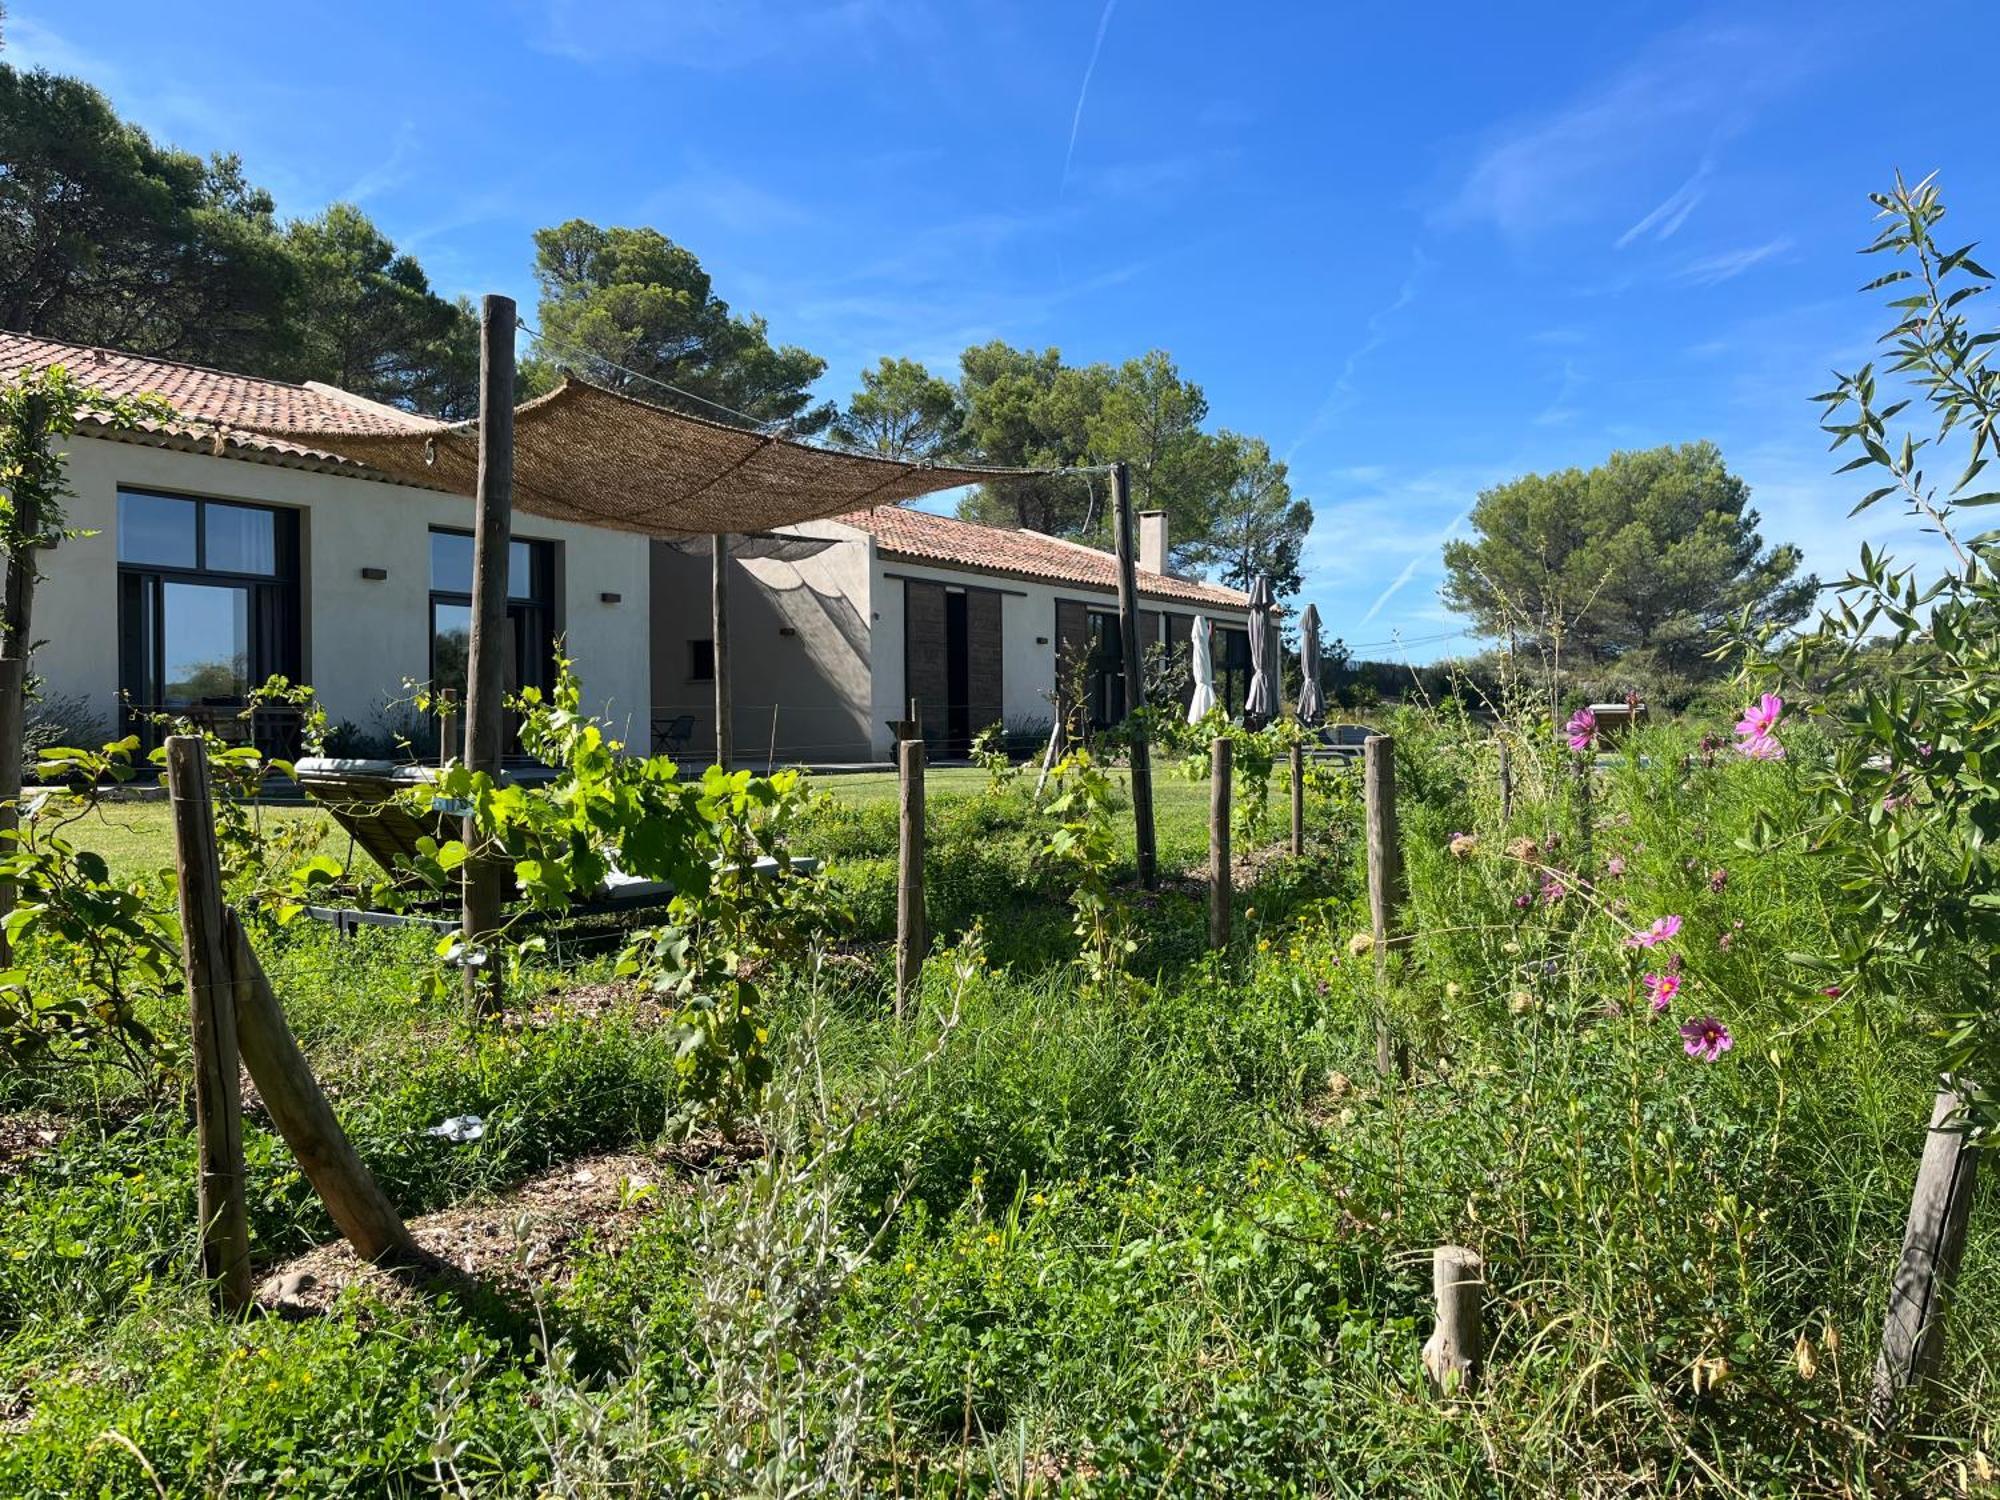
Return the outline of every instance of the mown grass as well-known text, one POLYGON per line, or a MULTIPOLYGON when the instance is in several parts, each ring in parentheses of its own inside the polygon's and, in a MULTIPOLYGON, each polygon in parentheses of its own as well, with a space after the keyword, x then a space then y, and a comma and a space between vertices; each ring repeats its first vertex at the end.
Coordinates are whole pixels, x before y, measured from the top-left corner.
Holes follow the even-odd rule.
MULTIPOLYGON (((757 1166, 662 1193, 634 1243, 585 1248, 510 1322, 447 1300, 390 1307, 355 1293, 331 1319, 229 1321, 207 1314, 193 1268, 193 1146, 179 1094, 143 1109, 114 1079, 64 1080, 39 1098, 73 1120, 63 1144, 0 1188, 0 1406, 23 1414, 0 1448, 0 1493, 29 1495, 278 1492, 315 1494, 1066 1493, 1101 1495, 1940 1494, 1975 1488, 2000 1408, 1989 1329, 2000 1314, 2000 1235, 1991 1180, 1979 1196, 1940 1391, 1892 1440, 1865 1435, 1865 1387, 1932 1086, 1922 996, 1830 996, 1786 955, 1821 952, 1845 902, 1805 852, 1739 848, 1755 808, 1783 819, 1797 801, 1792 764, 1682 766, 1698 727, 1653 732, 1598 777, 1587 865, 1570 782, 1530 760, 1514 825, 1499 825, 1485 746, 1411 719, 1399 764, 1416 946, 1388 1001, 1414 1062, 1407 1087, 1375 1080, 1373 959, 1349 942, 1366 921, 1351 795, 1316 792, 1308 858, 1272 860, 1240 898, 1232 949, 1204 953, 1198 888, 1138 903, 1137 983, 1112 997, 1079 984, 1062 883, 1036 855, 1038 820, 1020 788, 933 799, 933 916, 943 945, 983 936, 932 961, 914 1018, 890 1018, 880 940, 893 807, 858 795, 816 809, 800 839, 829 856, 858 921, 848 954, 774 978, 773 1029, 792 1045, 763 1126, 778 1149, 757 1166), (1439 1402, 1420 1373, 1433 1245, 1478 1247, 1491 1280, 1489 1377, 1472 1400, 1439 1402), (1647 1012, 1625 931, 1671 911, 1687 987, 1664 1023, 1647 1012), (1685 1057, 1673 1021, 1706 1011, 1729 1022, 1736 1046, 1714 1065, 1685 1057), (1571 872, 1556 900, 1539 865, 1571 872)), ((361 1151, 410 1213, 495 1190, 547 1164, 656 1137, 676 1105, 672 1036, 634 1007, 476 1036, 423 983, 424 943, 379 932, 345 944, 299 923, 257 940, 361 1151), (462 1111, 493 1122, 478 1146, 447 1147, 422 1127, 462 1111)), ((254 1247, 265 1264, 330 1233, 316 1202, 277 1142, 250 1131, 254 1247)), ((602 967, 529 975, 531 996, 603 979, 602 967)), ((1161 807, 1162 845, 1183 868, 1190 831, 1161 807)))

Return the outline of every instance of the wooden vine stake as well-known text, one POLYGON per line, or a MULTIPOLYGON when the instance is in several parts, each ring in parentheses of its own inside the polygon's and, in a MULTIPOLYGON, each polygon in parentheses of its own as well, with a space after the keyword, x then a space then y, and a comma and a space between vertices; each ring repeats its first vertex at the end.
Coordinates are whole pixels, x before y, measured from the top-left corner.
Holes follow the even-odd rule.
POLYGON ((895 1015, 901 1019, 910 1000, 918 991, 928 939, 925 905, 925 741, 913 737, 897 744, 900 783, 898 897, 895 1005, 895 1015))
POLYGON ((1140 886, 1150 891, 1157 884, 1157 855, 1149 741, 1145 717, 1133 717, 1146 707, 1143 661, 1142 625, 1136 568, 1136 539, 1128 467, 1122 460, 1113 466, 1111 483, 1126 722, 1129 726, 1128 759, 1135 828, 1136 866, 1140 886))
POLYGON ((1290 790, 1290 853, 1295 858, 1303 857, 1305 849, 1304 751, 1302 743, 1291 744, 1289 756, 1290 790))
POLYGON ((1501 822, 1504 827, 1512 821, 1515 788, 1510 743, 1503 738, 1499 741, 1498 754, 1498 772, 1501 822))
POLYGON ((1209 947, 1218 950, 1228 947, 1231 930, 1231 796, 1233 745, 1227 737, 1217 736, 1211 743, 1211 787, 1209 833, 1210 853, 1209 876, 1209 947))
POLYGON ((1436 1309, 1436 1325, 1422 1352, 1423 1364, 1437 1390, 1443 1395, 1468 1394, 1476 1387, 1484 1360, 1483 1306, 1485 1287, 1482 1258, 1476 1251, 1460 1246, 1442 1246, 1433 1251, 1433 1286, 1436 1309))
POLYGON ((1407 1072, 1407 1053, 1394 1045, 1387 1017, 1390 948, 1406 941, 1400 932, 1406 890, 1397 819, 1393 736, 1372 735, 1364 742, 1364 791, 1370 914, 1377 987, 1376 1046, 1378 1073, 1407 1072))
POLYGON ((1943 1318, 1965 1244, 1979 1152, 1962 1127, 1963 1095, 1949 1080, 1936 1096, 1899 1261, 1891 1283, 1889 1303, 1870 1401, 1870 1420, 1879 1431, 1891 1425, 1902 1395, 1934 1375, 1943 1353, 1943 1318))
POLYGON ((193 1044, 195 1117, 198 1142, 198 1205, 203 1273, 212 1282, 217 1303, 232 1311, 246 1306, 252 1298, 234 992, 224 922, 219 855, 215 840, 206 747, 199 735, 174 735, 166 741, 167 773, 175 842, 176 877, 193 1044))
POLYGON ((325 1205, 336 1226, 364 1261, 411 1258, 416 1248, 403 1221, 349 1142, 290 1030, 281 1007, 234 912, 224 912, 234 986, 235 1014, 243 1061, 257 1085, 264 1106, 325 1205))

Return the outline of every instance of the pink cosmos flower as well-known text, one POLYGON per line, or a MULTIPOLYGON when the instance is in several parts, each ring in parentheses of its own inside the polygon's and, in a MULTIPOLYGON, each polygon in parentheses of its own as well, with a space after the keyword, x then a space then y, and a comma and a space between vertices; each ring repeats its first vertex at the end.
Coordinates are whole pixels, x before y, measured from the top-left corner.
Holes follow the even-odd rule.
POLYGON ((1760 760, 1783 760, 1786 753, 1783 746, 1775 737, 1768 735, 1757 735, 1738 741, 1738 751, 1748 758, 1760 760))
POLYGON ((1680 915, 1667 915, 1655 919, 1646 930, 1628 934, 1624 945, 1629 948, 1651 948, 1676 936, 1680 930, 1682 921, 1680 915))
POLYGON ((1626 862, 1623 856, 1613 855, 1606 861, 1606 873, 1613 878, 1623 877, 1626 872, 1626 862))
POLYGON ((1561 881, 1553 878, 1547 878, 1541 888, 1540 893, 1543 903, 1551 905, 1561 902, 1567 894, 1567 889, 1561 881))
POLYGON ((1583 708, 1576 711, 1568 721, 1565 727, 1568 737, 1569 748, 1576 752, 1587 752, 1594 747, 1597 728, 1596 716, 1589 708, 1583 708))
POLYGON ((1768 736, 1773 733, 1783 713, 1784 701, 1778 694, 1764 693, 1758 704, 1746 710, 1745 716, 1735 726, 1736 733, 1741 740, 1768 736))
POLYGON ((1665 975, 1649 973, 1643 976, 1643 981, 1650 994, 1651 1009, 1656 1014, 1664 1013, 1669 1007, 1682 985, 1681 975, 1670 973, 1665 975))
POLYGON ((1679 1029, 1684 1043, 1684 1050, 1689 1057, 1706 1062, 1714 1062, 1733 1047, 1733 1037, 1726 1026, 1713 1016, 1705 1016, 1685 1022, 1679 1029))

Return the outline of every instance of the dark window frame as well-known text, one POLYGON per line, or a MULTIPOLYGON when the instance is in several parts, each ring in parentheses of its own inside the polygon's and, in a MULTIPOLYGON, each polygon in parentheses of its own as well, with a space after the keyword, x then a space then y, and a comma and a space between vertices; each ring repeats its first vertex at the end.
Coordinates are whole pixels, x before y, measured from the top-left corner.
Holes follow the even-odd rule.
MULTIPOLYGON (((515 662, 516 688, 532 686, 547 690, 554 681, 555 642, 559 631, 556 609, 557 575, 557 543, 550 538, 510 537, 507 615, 520 620, 520 640, 529 643, 523 658, 515 662), (527 548, 529 579, 527 593, 514 593, 513 547, 527 548)), ((427 541, 426 567, 429 584, 427 603, 427 678, 437 686, 437 613, 439 606, 472 608, 471 591, 435 587, 435 541, 427 541)), ((472 537, 474 533, 463 528, 435 525, 428 528, 427 537, 472 537)))
POLYGON ((687 638, 688 658, 687 682, 712 684, 715 680, 715 664, 714 641, 712 637, 687 638))
POLYGON ((297 509, 231 497, 122 485, 117 487, 119 511, 115 532, 120 699, 124 729, 150 739, 147 714, 175 708, 243 707, 245 696, 237 695, 224 702, 169 706, 165 701, 165 617, 167 584, 241 590, 246 594, 246 689, 254 689, 273 675, 303 678, 303 616, 302 515, 297 509), (127 495, 193 506, 195 545, 193 565, 130 560, 124 558, 123 503, 127 495), (273 552, 270 572, 207 567, 209 509, 216 506, 271 516, 273 552))

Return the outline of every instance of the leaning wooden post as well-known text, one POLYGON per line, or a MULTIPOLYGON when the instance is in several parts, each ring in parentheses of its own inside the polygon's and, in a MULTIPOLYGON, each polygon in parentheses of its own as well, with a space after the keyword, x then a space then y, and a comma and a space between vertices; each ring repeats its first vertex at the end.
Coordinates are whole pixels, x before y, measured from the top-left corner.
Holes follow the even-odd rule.
POLYGON ((1943 1352, 1943 1317, 1965 1244, 1979 1152, 1963 1128, 1963 1092, 1949 1082, 1935 1097, 1930 1125, 1913 1192, 1911 1208, 1898 1265, 1893 1277, 1881 1348, 1874 1375, 1869 1417, 1878 1430, 1891 1425, 1900 1396, 1935 1373, 1943 1352))
POLYGON ((733 706, 731 680, 731 648, 728 605, 728 569, 730 558, 729 536, 719 533, 711 536, 711 647, 715 726, 715 763, 726 771, 731 768, 733 753, 733 706))
POLYGON ((1137 853, 1137 870, 1141 886, 1150 889, 1156 884, 1157 862, 1149 746, 1143 714, 1145 703, 1136 566, 1136 546, 1128 467, 1121 461, 1113 466, 1112 486, 1126 714, 1131 726, 1129 752, 1137 853))
POLYGON ((231 1311, 246 1306, 252 1298, 233 980, 222 905, 220 860, 215 840, 205 743, 200 736, 176 735, 166 740, 167 772, 175 841, 177 891, 192 1029, 198 1159, 198 1202, 204 1275, 214 1282, 219 1303, 231 1311))
POLYGON ((921 737, 903 741, 897 746, 900 778, 898 906, 895 993, 895 1016, 902 1019, 907 1005, 918 992, 928 940, 924 889, 925 745, 921 737))
POLYGON ((1459 1246, 1442 1246, 1433 1252, 1433 1287, 1436 1310, 1435 1328, 1422 1353, 1423 1363, 1436 1388, 1444 1395, 1469 1393, 1476 1385, 1484 1362, 1483 1304, 1485 1288, 1482 1257, 1475 1251, 1459 1246))
POLYGON ((1370 915, 1377 986, 1376 1042, 1378 1071, 1385 1076, 1398 1069, 1398 1049, 1393 1048, 1387 1014, 1389 950, 1392 944, 1400 945, 1401 912, 1405 901, 1404 873, 1399 842, 1394 764, 1394 738, 1386 735, 1372 735, 1364 742, 1364 783, 1370 915))
POLYGON ((301 1052, 243 928, 234 913, 225 913, 234 983, 235 1016, 243 1060, 272 1119, 341 1232, 364 1261, 411 1257, 416 1248, 402 1219, 352 1147, 301 1052))
MULTIPOLYGON (((472 772, 499 778, 504 750, 504 670, 513 645, 507 619, 513 475, 516 308, 511 298, 491 293, 481 301, 481 369, 471 621, 466 704, 466 765, 472 772)), ((464 993, 474 1016, 498 1005, 501 968, 491 955, 500 925, 504 871, 470 813, 465 817, 463 839, 469 856, 463 874, 461 927, 464 946, 464 993), (483 965, 475 957, 483 951, 488 955, 483 965)))
POLYGON ((1230 942, 1232 885, 1231 810, 1233 745, 1228 737, 1217 736, 1211 743, 1211 787, 1209 833, 1210 854, 1209 873, 1209 945, 1211 949, 1225 949, 1230 942))
POLYGON ((1515 789, 1510 745, 1504 738, 1499 741, 1498 756, 1499 767, 1498 771, 1501 821, 1503 826, 1511 823, 1515 789))
POLYGON ((1304 752, 1302 743, 1294 742, 1289 749, 1290 800, 1290 853, 1295 859, 1305 854, 1304 752))

